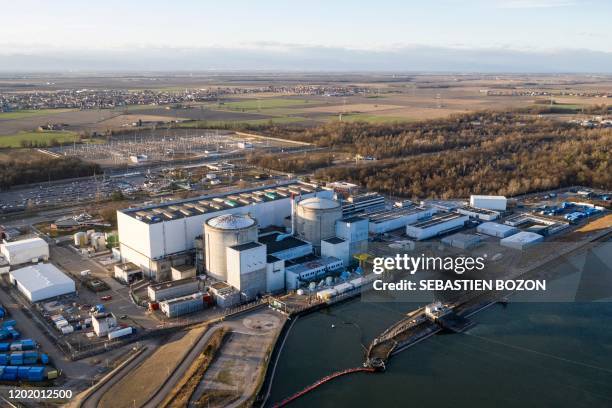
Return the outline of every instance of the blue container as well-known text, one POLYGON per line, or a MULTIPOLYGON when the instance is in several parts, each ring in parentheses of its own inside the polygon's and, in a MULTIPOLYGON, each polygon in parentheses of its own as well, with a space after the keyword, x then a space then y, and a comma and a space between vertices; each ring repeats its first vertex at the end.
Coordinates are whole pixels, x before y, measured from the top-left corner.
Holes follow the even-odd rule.
POLYGON ((0 343, 0 351, 8 351, 10 348, 10 343, 0 343))
POLYGON ((29 370, 27 379, 30 381, 43 381, 45 378, 44 371, 44 367, 34 366, 33 367, 29 367, 29 370))
POLYGON ((6 312, 4 308, 0 306, 0 318, 3 318, 5 316, 6 312))
POLYGON ((9 326, 13 327, 16 326, 17 322, 15 320, 11 319, 12 320, 7 320, 2 322, 1 327, 4 328, 8 327, 9 326))
POLYGON ((49 363, 49 358, 47 354, 43 353, 40 354, 40 359, 41 363, 46 365, 47 364, 49 363))
POLYGON ((17 375, 19 379, 27 379, 30 369, 30 367, 18 367, 18 371, 17 375))
POLYGON ((3 372, 1 379, 6 380, 13 381, 17 379, 18 368, 16 367, 9 366, 5 366, 3 372))
POLYGON ((21 350, 32 350, 36 349, 37 344, 34 340, 30 339, 24 339, 18 342, 15 342, 12 344, 19 343, 21 344, 21 350))

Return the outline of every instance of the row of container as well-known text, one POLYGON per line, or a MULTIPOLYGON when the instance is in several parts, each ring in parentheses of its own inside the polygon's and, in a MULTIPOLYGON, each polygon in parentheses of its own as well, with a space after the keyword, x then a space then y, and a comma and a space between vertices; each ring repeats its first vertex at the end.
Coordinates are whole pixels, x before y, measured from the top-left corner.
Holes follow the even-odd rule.
POLYGON ((79 330, 91 327, 91 318, 87 318, 82 321, 77 323, 73 325, 61 315, 53 315, 51 319, 56 328, 63 334, 68 334, 74 332, 75 330, 79 330))
POLYGON ((7 381, 25 380, 30 381, 42 381, 46 378, 45 373, 45 368, 41 366, 24 366, 20 367, 12 366, 0 366, 0 380, 7 381))
POLYGON ((37 347, 37 342, 32 339, 24 339, 18 341, 7 343, 9 342, 0 342, 0 352, 12 351, 16 351, 35 350, 37 347))
POLYGON ((357 277, 357 278, 344 282, 338 284, 330 288, 324 289, 317 292, 317 297, 324 300, 328 300, 338 295, 342 294, 351 290, 356 289, 371 281, 371 278, 361 277, 357 277))
POLYGON ((39 363, 45 365, 49 364, 49 359, 48 355, 44 353, 40 353, 36 351, 24 351, 22 352, 14 352, 9 354, 5 353, 0 353, 0 365, 33 365, 39 363))

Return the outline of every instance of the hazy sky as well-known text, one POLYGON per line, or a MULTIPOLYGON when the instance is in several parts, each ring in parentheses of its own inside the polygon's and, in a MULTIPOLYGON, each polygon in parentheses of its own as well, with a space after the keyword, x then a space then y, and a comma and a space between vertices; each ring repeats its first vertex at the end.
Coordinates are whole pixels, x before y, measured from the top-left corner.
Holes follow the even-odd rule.
POLYGON ((576 50, 612 53, 611 0, 378 0, 372 1, 324 0, 293 1, 261 0, 201 1, 191 0, 108 0, 104 1, 62 0, 4 0, 0 7, 0 65, 3 57, 8 65, 15 61, 6 57, 46 55, 57 53, 61 56, 93 53, 100 51, 114 53, 130 52, 143 53, 169 49, 188 52, 219 50, 281 56, 306 49, 311 53, 318 49, 323 54, 333 49, 349 53, 404 51, 416 47, 430 47, 472 52, 482 50, 489 52, 558 53, 576 50))

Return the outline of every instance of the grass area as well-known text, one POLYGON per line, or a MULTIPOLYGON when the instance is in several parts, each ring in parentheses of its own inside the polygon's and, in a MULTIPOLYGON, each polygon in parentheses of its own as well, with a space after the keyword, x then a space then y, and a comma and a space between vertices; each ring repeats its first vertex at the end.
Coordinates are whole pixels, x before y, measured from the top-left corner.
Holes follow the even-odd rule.
POLYGON ((223 342, 224 338, 227 334, 227 330, 223 328, 216 330, 208 341, 206 346, 187 371, 184 376, 161 404, 161 408, 176 408, 188 406, 189 401, 198 386, 202 380, 207 370, 223 342))
POLYGON ((299 123, 309 120, 302 117, 276 117, 274 118, 228 121, 220 121, 216 120, 206 121, 193 121, 178 123, 177 126, 181 128, 226 128, 230 129, 235 128, 240 128, 241 126, 254 125, 265 125, 270 123, 281 124, 299 123))
POLYGON ((205 325, 185 332, 179 332, 165 343, 156 349, 154 353, 141 364, 125 376, 125 380, 114 384, 103 396, 97 405, 101 408, 127 408, 143 405, 146 401, 164 382, 169 374, 182 360, 206 330, 205 325))
MULTIPOLYGON (((354 114, 342 114, 342 121, 351 122, 356 122, 358 121, 372 123, 383 123, 404 122, 408 122, 414 120, 409 118, 396 116, 389 116, 375 115, 363 113, 358 113, 354 114)), ((335 115, 330 117, 330 121, 338 121, 339 117, 335 115)))
POLYGON ((256 110, 280 108, 308 105, 314 103, 314 101, 303 99, 266 98, 256 100, 252 99, 243 101, 227 102, 221 105, 222 108, 234 110, 256 110))
POLYGON ((8 112, 0 112, 0 119, 18 119, 35 117, 40 116, 44 116, 62 113, 76 111, 76 109, 42 109, 38 110, 20 110, 8 112))
POLYGON ((60 143, 73 142, 77 136, 77 132, 67 131, 42 131, 38 132, 22 131, 11 135, 0 136, 0 148, 10 148, 23 147, 23 143, 30 143, 39 147, 43 147, 52 145, 54 141, 60 143))

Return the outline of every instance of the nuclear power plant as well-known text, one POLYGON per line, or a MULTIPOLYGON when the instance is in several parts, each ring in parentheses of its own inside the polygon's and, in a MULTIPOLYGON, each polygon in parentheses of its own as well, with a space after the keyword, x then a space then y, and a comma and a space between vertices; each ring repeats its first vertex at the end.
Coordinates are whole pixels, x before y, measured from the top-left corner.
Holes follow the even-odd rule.
MULTIPOLYGON (((226 195, 206 196, 146 207, 128 209, 118 212, 118 221, 122 262, 135 263, 153 282, 171 281, 172 271, 184 264, 196 263, 195 268, 209 279, 227 284, 239 294, 240 301, 249 300, 267 293, 277 293, 297 288, 308 283, 345 270, 352 261, 354 254, 367 251, 368 218, 351 217, 343 219, 343 206, 334 197, 334 191, 304 182, 292 181, 270 187, 236 191, 226 195)), ((223 296, 230 296, 228 290, 223 290, 223 296)))

